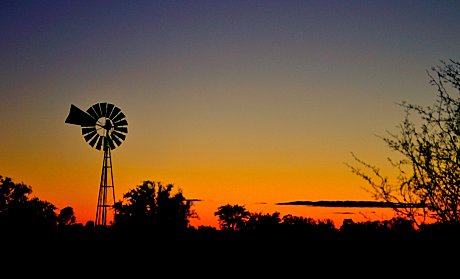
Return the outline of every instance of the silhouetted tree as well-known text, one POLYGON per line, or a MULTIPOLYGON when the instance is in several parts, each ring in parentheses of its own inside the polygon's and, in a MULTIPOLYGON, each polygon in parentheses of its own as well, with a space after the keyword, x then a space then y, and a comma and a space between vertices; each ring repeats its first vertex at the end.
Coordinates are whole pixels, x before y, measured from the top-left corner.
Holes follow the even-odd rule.
POLYGON ((310 242, 318 240, 331 240, 336 239, 338 233, 338 229, 336 229, 332 220, 328 219, 322 220, 314 219, 310 217, 295 216, 288 214, 283 216, 281 226, 282 224, 283 232, 287 233, 288 232, 291 238, 300 239, 302 236, 302 240, 310 242))
POLYGON ((277 226, 279 226, 281 222, 280 212, 275 212, 271 214, 267 213, 250 213, 250 216, 246 222, 245 227, 244 225, 245 230, 264 231, 276 230, 277 226))
POLYGON ((76 218, 74 215, 74 211, 72 207, 68 206, 60 210, 58 217, 58 225, 65 226, 71 225, 75 223, 76 219, 76 218))
POLYGON ((47 201, 43 201, 36 197, 35 197, 26 202, 24 208, 25 208, 26 216, 28 216, 30 221, 34 222, 38 225, 54 226, 57 225, 57 215, 55 211, 57 210, 56 206, 51 203, 47 201))
POLYGON ((174 194, 172 193, 173 185, 171 184, 164 186, 159 182, 149 181, 144 181, 143 184, 136 187, 123 195, 123 199, 115 203, 115 225, 119 227, 138 229, 140 228, 147 229, 154 229, 157 231, 172 231, 183 230, 187 228, 191 218, 197 217, 195 211, 191 209, 193 203, 184 197, 181 188, 174 194))
POLYGON ((23 204, 28 201, 28 197, 32 192, 32 188, 22 183, 14 183, 11 178, 7 177, 0 176, 0 213, 4 213, 18 205, 23 204))
POLYGON ((239 204, 233 205, 228 204, 218 207, 218 210, 213 214, 218 217, 219 226, 223 230, 240 230, 244 228, 246 223, 249 218, 251 214, 249 211, 247 211, 244 205, 237 205, 239 204))
POLYGON ((448 62, 442 61, 440 66, 432 67, 428 74, 431 83, 437 90, 435 103, 431 106, 422 106, 403 102, 399 104, 405 110, 405 118, 399 126, 397 133, 388 132, 387 136, 381 137, 389 149, 400 155, 397 159, 388 158, 392 166, 396 168, 398 175, 394 182, 381 173, 380 169, 352 155, 360 167, 348 165, 354 173, 366 180, 371 187, 367 189, 378 199, 397 204, 405 204, 405 207, 394 207, 395 211, 402 217, 413 221, 418 225, 425 223, 428 216, 438 222, 449 224, 458 224, 460 220, 460 96, 460 63, 450 59, 448 62), (452 96, 448 91, 454 91, 452 96))
POLYGON ((296 216, 291 215, 293 214, 288 214, 284 216, 283 215, 282 221, 284 226, 303 227, 308 226, 312 226, 316 225, 316 220, 312 218, 308 217, 296 216))
POLYGON ((32 188, 24 183, 14 183, 11 178, 0 176, 0 227, 2 227, 2 232, 23 233, 34 233, 37 235, 42 233, 46 233, 56 227, 57 223, 56 207, 52 204, 46 201, 41 200, 35 196, 31 198, 32 188))
POLYGON ((345 219, 340 229, 342 240, 358 240, 360 241, 367 240, 375 241, 375 240, 388 242, 399 241, 417 240, 416 236, 417 232, 415 228, 412 220, 397 217, 389 220, 377 221, 379 220, 359 222, 355 223, 350 219, 345 219))

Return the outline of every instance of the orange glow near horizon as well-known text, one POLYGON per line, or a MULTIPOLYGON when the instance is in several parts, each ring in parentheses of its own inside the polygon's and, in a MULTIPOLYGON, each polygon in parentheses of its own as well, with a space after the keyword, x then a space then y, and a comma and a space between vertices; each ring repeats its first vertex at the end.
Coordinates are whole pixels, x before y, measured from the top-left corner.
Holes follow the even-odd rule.
MULTIPOLYGON (((199 218, 189 220, 192 226, 207 226, 218 227, 218 220, 214 213, 221 206, 226 204, 243 205, 252 213, 261 212, 270 214, 280 211, 281 217, 288 214, 321 220, 330 219, 339 227, 344 219, 352 219, 357 222, 373 219, 390 219, 393 215, 388 209, 328 208, 293 205, 277 205, 275 203, 307 200, 311 201, 328 200, 371 200, 370 194, 361 188, 367 186, 362 179, 351 173, 343 162, 353 162, 349 154, 340 160, 315 155, 300 159, 295 152, 277 153, 270 159, 259 160, 258 156, 265 157, 258 154, 250 156, 250 150, 243 152, 240 162, 236 156, 223 161, 218 160, 218 155, 210 153, 204 154, 197 161, 197 156, 173 157, 178 159, 150 160, 139 152, 133 157, 128 155, 133 147, 136 153, 136 147, 131 145, 128 132, 127 142, 112 152, 112 158, 116 201, 120 200, 125 193, 148 180, 174 185, 173 192, 181 189, 186 199, 198 199, 191 208, 197 212, 199 218), (215 164, 205 158, 214 158, 215 164), (150 176, 143 175, 147 173, 155 174, 150 176)), ((84 224, 89 221, 95 221, 95 216, 102 164, 103 152, 92 149, 81 137, 79 127, 68 126, 66 133, 75 135, 68 135, 76 148, 49 155, 51 159, 55 155, 59 160, 51 160, 48 164, 53 176, 42 176, 40 168, 34 168, 22 179, 19 174, 12 177, 16 182, 23 182, 32 187, 33 195, 53 203, 60 209, 67 206, 73 207, 78 223, 84 224), (27 181, 35 181, 34 185, 27 181)), ((23 165, 15 171, 22 174, 23 165)), ((226 151, 215 150, 219 155, 226 151)))
MULTIPOLYGON (((180 183, 174 183, 173 193, 180 188, 186 198, 200 200, 193 202, 192 209, 196 211, 199 218, 190 218, 190 224, 195 227, 202 226, 210 226, 218 228, 218 219, 214 214, 220 206, 227 204, 236 205, 243 205, 252 213, 269 213, 280 212, 281 217, 288 214, 322 220, 328 219, 333 220, 336 226, 340 226, 344 219, 352 219, 356 222, 361 221, 390 219, 393 215, 389 209, 357 208, 329 208, 295 205, 276 205, 276 203, 303 200, 369 200, 369 194, 356 187, 355 192, 347 190, 340 192, 336 186, 324 184, 324 174, 313 180, 317 190, 312 190, 308 195, 304 193, 305 184, 282 179, 278 181, 269 175, 259 181, 264 187, 253 183, 256 179, 251 179, 250 187, 237 187, 249 181, 236 176, 232 179, 225 180, 225 183, 214 183, 213 177, 203 181, 198 175, 196 180, 192 179, 185 180, 180 183), (193 185, 198 183, 199 187, 187 187, 182 185, 193 185), (266 189, 259 192, 255 189, 266 189), (290 189, 284 192, 283 189, 290 189)), ((60 208, 67 206, 73 207, 77 218, 77 222, 84 224, 89 221, 94 221, 97 202, 99 182, 84 178, 85 185, 92 185, 87 187, 73 183, 66 183, 66 187, 58 191, 48 192, 38 191, 31 185, 35 196, 39 197, 48 196, 48 200, 60 208)), ((119 184, 115 183, 115 191, 117 201, 121 199, 123 194, 141 184, 142 180, 129 187, 121 187, 128 182, 118 178, 119 184)), ((354 179, 341 179, 337 178, 338 181, 353 183, 354 179)), ((92 171, 92 177, 97 179, 98 171, 92 171)), ((164 185, 169 182, 152 179, 143 179, 148 180, 159 181, 164 185)), ((117 172, 115 172, 115 181, 117 181, 117 172)), ((75 176, 73 179, 78 180, 75 176)))
MULTIPOLYGON (((258 204, 228 203, 234 205, 244 205, 246 209, 252 213, 257 213, 272 214, 276 212, 280 212, 280 217, 290 214, 294 216, 300 216, 313 219, 319 221, 332 220, 336 228, 340 227, 344 219, 351 219, 355 222, 359 222, 381 220, 388 220, 394 217, 394 213, 391 209, 385 208, 346 208, 318 207, 295 205, 258 204)), ((218 219, 214 214, 218 209, 218 207, 227 204, 214 201, 197 201, 193 203, 192 209, 196 211, 199 218, 190 218, 190 225, 196 228, 200 226, 209 226, 219 228, 218 219)), ((95 221, 96 201, 91 206, 87 203, 75 204, 75 208, 79 209, 75 213, 77 218, 76 223, 86 224, 89 221, 95 221)), ((109 215, 107 221, 111 220, 109 215)))

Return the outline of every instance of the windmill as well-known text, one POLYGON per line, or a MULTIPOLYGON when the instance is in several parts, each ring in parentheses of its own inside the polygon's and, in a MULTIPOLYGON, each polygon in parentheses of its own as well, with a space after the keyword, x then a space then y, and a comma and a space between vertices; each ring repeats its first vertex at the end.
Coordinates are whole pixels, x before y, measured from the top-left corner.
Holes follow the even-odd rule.
POLYGON ((98 150, 102 150, 104 153, 98 200, 95 225, 99 225, 106 226, 107 218, 107 212, 108 208, 113 208, 115 201, 115 195, 113 179, 113 173, 111 155, 111 151, 120 145, 125 140, 127 132, 127 127, 128 123, 124 114, 119 108, 109 103, 104 102, 102 103, 96 103, 85 111, 83 111, 71 103, 70 111, 64 123, 78 125, 82 127, 82 134, 86 142, 92 147, 98 150), (113 199, 111 203, 107 200, 110 198, 113 199), (109 197, 108 191, 111 191, 111 197, 109 197))

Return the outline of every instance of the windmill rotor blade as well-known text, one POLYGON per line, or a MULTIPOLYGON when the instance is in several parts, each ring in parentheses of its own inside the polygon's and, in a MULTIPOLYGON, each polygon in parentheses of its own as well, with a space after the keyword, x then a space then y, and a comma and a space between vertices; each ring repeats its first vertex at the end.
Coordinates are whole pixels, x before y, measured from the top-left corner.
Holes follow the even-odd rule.
POLYGON ((65 123, 77 125, 84 127, 90 126, 94 126, 97 120, 91 115, 75 106, 75 105, 71 104, 70 110, 68 115, 65 121, 65 123))
POLYGON ((99 117, 95 109, 94 110, 94 105, 90 107, 87 111, 87 113, 91 115, 96 121, 100 118, 99 117))
POLYGON ((114 126, 127 126, 128 124, 127 120, 125 119, 121 120, 117 122, 114 122, 114 126))
POLYGON ((97 150, 101 150, 103 141, 103 137, 99 136, 98 139, 96 146, 96 148, 97 150))
POLYGON ((109 103, 107 104, 107 108, 106 117, 109 118, 110 118, 111 115, 114 108, 114 105, 109 103))
POLYGON ((98 116, 98 118, 102 117, 102 111, 100 105, 100 103, 96 103, 98 104, 95 104, 92 106, 98 116))
POLYGON ((113 132, 112 130, 112 136, 115 136, 121 139, 121 140, 125 140, 126 137, 125 134, 123 134, 119 132, 114 130, 113 132))
POLYGON ((102 112, 101 116, 106 117, 107 115, 107 104, 105 101, 104 103, 100 103, 101 111, 102 112))
POLYGON ((82 135, 85 135, 89 133, 94 131, 95 133, 96 129, 95 127, 83 127, 82 130, 82 135))
POLYGON ((121 112, 111 120, 114 122, 117 122, 125 118, 125 116, 123 112, 121 112))
POLYGON ((89 145, 92 147, 94 147, 100 137, 98 134, 93 138, 92 137, 91 141, 89 141, 89 145))
POLYGON ((118 145, 116 146, 120 146, 122 142, 121 141, 116 135, 112 133, 111 137, 113 141, 118 145))
POLYGON ((121 111, 122 110, 117 107, 114 107, 111 114, 108 118, 112 120, 113 122, 113 120, 121 111))
POLYGON ((116 147, 113 142, 113 141, 110 136, 105 138, 106 144, 107 145, 108 143, 109 148, 113 150, 113 149, 117 148, 116 147))
POLYGON ((124 133, 127 133, 128 131, 127 127, 121 127, 115 126, 114 129, 116 131, 124 133))
POLYGON ((97 134, 96 130, 94 130, 90 132, 85 135, 84 134, 84 138, 87 142, 90 141, 96 134, 97 136, 97 134))

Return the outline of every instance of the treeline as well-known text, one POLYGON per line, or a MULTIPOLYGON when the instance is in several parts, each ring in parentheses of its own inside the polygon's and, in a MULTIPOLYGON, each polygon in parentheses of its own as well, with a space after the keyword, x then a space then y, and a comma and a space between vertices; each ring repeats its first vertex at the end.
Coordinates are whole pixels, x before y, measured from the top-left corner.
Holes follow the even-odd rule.
POLYGON ((331 220, 317 220, 312 218, 289 215, 281 216, 279 212, 269 213, 250 212, 242 205, 233 205, 227 204, 219 207, 214 214, 219 222, 219 228, 207 226, 192 227, 189 223, 191 218, 198 218, 197 214, 192 210, 193 202, 186 199, 180 189, 173 194, 173 185, 169 184, 165 186, 158 182, 147 181, 124 194, 122 199, 115 204, 115 221, 108 226, 95 226, 94 222, 78 223, 71 207, 66 207, 60 210, 50 203, 31 196, 31 187, 21 183, 15 183, 10 178, 0 176, 0 235, 4 242, 45 243, 60 244, 64 247, 77 247, 81 245, 114 245, 128 247, 136 247, 148 245, 191 245, 234 248, 243 245, 300 246, 305 245, 309 246, 321 243, 407 243, 448 241, 452 242, 457 241, 460 230, 457 226, 438 223, 415 227, 412 221, 401 218, 395 218, 383 221, 375 221, 355 222, 351 219, 346 219, 338 229, 331 220))

